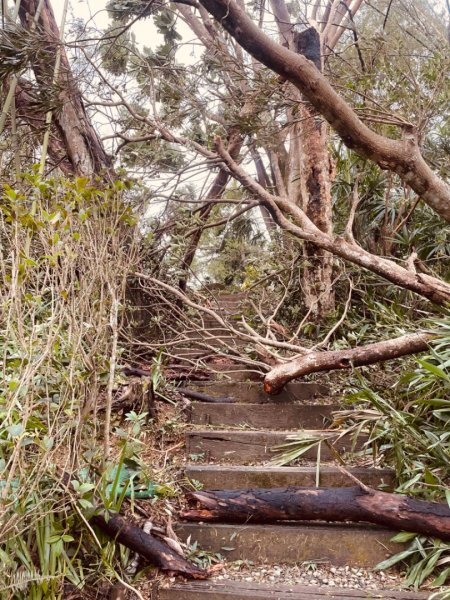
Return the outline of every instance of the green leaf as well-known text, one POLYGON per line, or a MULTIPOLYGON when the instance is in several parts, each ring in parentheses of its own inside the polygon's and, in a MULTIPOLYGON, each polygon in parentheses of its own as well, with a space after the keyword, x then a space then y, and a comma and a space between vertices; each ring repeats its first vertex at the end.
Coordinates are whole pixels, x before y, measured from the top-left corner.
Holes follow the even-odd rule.
POLYGON ((449 567, 445 569, 431 582, 431 587, 439 587, 443 586, 446 582, 450 575, 450 567, 449 567))
POLYGON ((445 494, 448 505, 450 508, 450 490, 448 487, 445 491, 445 494))
POLYGON ((450 382, 450 378, 444 370, 437 366, 424 360, 418 360, 419 364, 425 369, 431 373, 439 378, 450 382))
POLYGON ((58 534, 57 534, 49 537, 47 541, 49 544, 53 544, 57 542, 61 539, 61 536, 58 534))
POLYGON ((24 428, 22 424, 16 424, 10 426, 6 428, 9 433, 11 437, 18 437, 24 432, 24 428))
POLYGON ((80 495, 83 495, 90 491, 96 487, 92 484, 88 483, 82 483, 79 487, 77 491, 80 495))
POLYGON ((375 571, 388 569, 399 562, 405 559, 418 551, 409 549, 396 554, 384 561, 375 566, 374 569, 375 571))
POLYGON ((397 543, 405 543, 410 541, 415 538, 417 534, 412 532, 401 532, 397 534, 390 540, 397 543))

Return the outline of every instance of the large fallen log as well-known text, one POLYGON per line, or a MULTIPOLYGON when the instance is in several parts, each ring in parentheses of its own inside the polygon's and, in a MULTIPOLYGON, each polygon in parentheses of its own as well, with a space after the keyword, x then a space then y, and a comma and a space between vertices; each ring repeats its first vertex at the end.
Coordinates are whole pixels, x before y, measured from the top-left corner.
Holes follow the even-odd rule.
POLYGON ((450 541, 450 509, 448 505, 423 501, 398 494, 393 494, 360 487, 340 488, 318 488, 290 487, 288 488, 233 490, 212 490, 193 492, 187 494, 189 508, 181 513, 183 519, 195 521, 216 521, 236 523, 274 523, 282 521, 296 521, 367 522, 399 530, 413 532, 450 541))
POLYGON ((97 515, 91 518, 91 522, 113 539, 118 542, 137 553, 154 565, 167 572, 193 579, 207 579, 209 575, 207 571, 201 569, 189 562, 167 545, 152 535, 145 532, 139 527, 128 522, 120 514, 110 514, 107 521, 103 515, 97 515))
POLYGON ((395 338, 354 348, 332 351, 313 351, 291 361, 277 365, 264 378, 264 388, 267 394, 278 394, 288 382, 311 373, 341 369, 348 369, 377 363, 428 350, 430 341, 437 336, 423 331, 422 333, 409 334, 395 338))

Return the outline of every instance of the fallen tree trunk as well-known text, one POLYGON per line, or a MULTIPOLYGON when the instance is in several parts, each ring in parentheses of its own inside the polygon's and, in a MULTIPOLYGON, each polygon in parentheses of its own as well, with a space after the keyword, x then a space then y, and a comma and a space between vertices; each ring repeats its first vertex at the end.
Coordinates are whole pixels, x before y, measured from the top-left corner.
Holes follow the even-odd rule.
POLYGON ((347 369, 376 363, 397 358, 406 355, 422 352, 429 348, 429 343, 436 335, 428 333, 415 333, 376 343, 349 349, 333 351, 313 351, 287 363, 280 364, 275 367, 264 377, 264 391, 269 394, 278 394, 289 381, 311 373, 341 369, 347 369))
POLYGON ((146 533, 139 527, 128 522, 121 516, 117 514, 110 514, 108 521, 101 515, 94 516, 90 521, 111 538, 137 553, 154 565, 165 571, 186 577, 196 579, 208 579, 208 572, 195 566, 178 554, 168 546, 150 534, 146 533))
POLYGON ((311 521, 316 520, 337 522, 367 522, 398 530, 415 532, 444 540, 450 540, 450 510, 449 505, 422 501, 398 494, 393 494, 359 487, 341 488, 320 488, 290 487, 288 488, 233 490, 213 490, 187 493, 187 497, 190 508, 180 513, 183 519, 195 521, 216 521, 238 523, 273 523, 281 521, 311 521))

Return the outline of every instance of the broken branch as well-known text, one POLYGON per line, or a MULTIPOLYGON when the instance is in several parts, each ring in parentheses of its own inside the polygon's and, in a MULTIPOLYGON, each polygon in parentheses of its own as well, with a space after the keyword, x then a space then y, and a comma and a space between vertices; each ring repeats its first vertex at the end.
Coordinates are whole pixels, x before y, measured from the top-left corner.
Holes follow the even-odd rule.
POLYGON ((328 351, 322 352, 314 351, 286 363, 276 365, 264 378, 264 388, 267 394, 278 394, 287 382, 311 373, 364 366, 397 358, 405 355, 414 354, 427 350, 430 342, 437 335, 429 333, 415 333, 384 341, 344 350, 328 351))

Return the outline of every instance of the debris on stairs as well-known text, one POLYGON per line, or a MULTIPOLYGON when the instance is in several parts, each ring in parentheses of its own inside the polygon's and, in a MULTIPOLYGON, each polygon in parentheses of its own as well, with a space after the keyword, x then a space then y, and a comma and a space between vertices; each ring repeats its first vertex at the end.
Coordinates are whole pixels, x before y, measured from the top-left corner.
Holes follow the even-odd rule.
MULTIPOLYGON (((225 569, 206 582, 190 582, 174 581, 163 584, 159 590, 159 600, 253 600, 271 598, 281 600, 359 600, 371 598, 414 600, 427 598, 427 594, 400 591, 401 577, 382 572, 371 572, 372 568, 404 547, 390 540, 396 532, 376 525, 362 524, 288 521, 282 524, 180 522, 175 531, 182 541, 196 542, 203 551, 224 557, 225 569)), ((234 402, 191 402, 190 421, 193 427, 186 432, 187 476, 196 486, 211 490, 242 490, 258 488, 270 489, 293 486, 349 487, 355 484, 330 462, 338 454, 352 451, 352 441, 345 436, 336 441, 332 450, 325 444, 321 444, 320 468, 316 466, 317 447, 303 455, 301 464, 291 467, 279 467, 268 464, 274 456, 273 447, 282 444, 292 432, 327 437, 331 413, 339 406, 335 398, 330 398, 326 387, 320 384, 290 383, 279 396, 271 397, 264 393, 262 383, 254 381, 254 371, 248 381, 242 368, 236 367, 241 377, 229 376, 228 370, 220 369, 226 379, 193 384, 188 388, 212 397, 232 398, 234 402)), ((393 472, 387 469, 353 466, 347 470, 365 485, 391 492, 395 484, 393 472)), ((228 312, 236 311, 236 305, 228 298, 224 306, 228 312)), ((360 446, 366 439, 362 436, 357 442, 360 446)))

